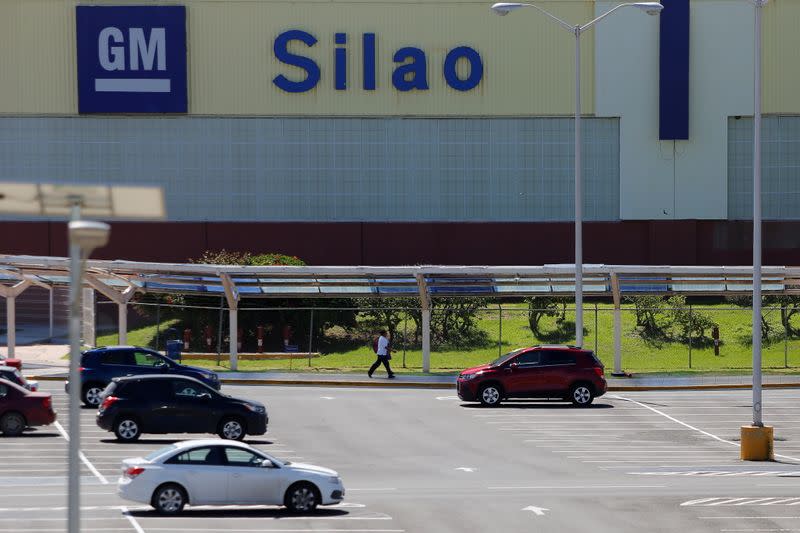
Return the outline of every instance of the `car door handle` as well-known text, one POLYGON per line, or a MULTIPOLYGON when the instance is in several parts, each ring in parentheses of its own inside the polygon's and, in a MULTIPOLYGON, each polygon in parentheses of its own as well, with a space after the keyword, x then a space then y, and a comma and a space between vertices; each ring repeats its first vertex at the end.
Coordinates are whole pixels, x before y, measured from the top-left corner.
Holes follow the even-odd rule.
POLYGON ((240 478, 241 476, 241 474, 237 473, 235 473, 231 475, 235 478, 240 478))

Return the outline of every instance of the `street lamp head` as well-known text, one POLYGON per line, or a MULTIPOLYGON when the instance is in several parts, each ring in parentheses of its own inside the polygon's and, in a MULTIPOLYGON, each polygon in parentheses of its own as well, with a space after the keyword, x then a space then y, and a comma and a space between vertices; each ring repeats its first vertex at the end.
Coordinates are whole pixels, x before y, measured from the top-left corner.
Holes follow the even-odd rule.
POLYGON ((497 15, 504 16, 513 11, 524 7, 524 4, 520 3, 495 3, 491 8, 497 15))
POLYGON ((644 11, 649 15, 658 15, 663 9, 663 5, 658 2, 637 2, 632 5, 644 11))
POLYGON ((87 257, 95 249, 105 246, 108 241, 110 230, 110 226, 105 223, 93 221, 78 220, 69 222, 68 230, 70 242, 78 245, 87 257))

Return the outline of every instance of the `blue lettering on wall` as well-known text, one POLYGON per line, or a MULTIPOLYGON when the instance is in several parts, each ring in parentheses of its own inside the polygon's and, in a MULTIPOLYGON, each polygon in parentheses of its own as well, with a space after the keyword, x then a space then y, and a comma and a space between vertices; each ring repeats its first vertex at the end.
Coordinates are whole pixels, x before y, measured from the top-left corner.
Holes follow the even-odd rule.
MULTIPOLYGON (((290 42, 298 41, 310 48, 317 44, 317 37, 305 31, 295 29, 286 31, 276 37, 273 46, 275 56, 280 62, 300 69, 305 72, 305 78, 300 80, 291 79, 282 73, 274 77, 273 82, 277 87, 287 92, 298 93, 310 91, 317 86, 321 78, 322 69, 315 59, 289 51, 290 42)), ((470 91, 479 85, 483 77, 484 67, 480 54, 473 48, 466 46, 459 46, 449 51, 443 62, 442 74, 448 86, 459 91, 470 91), (460 60, 466 61, 469 66, 468 75, 463 79, 459 77, 457 69, 460 60)), ((391 75, 392 86, 397 90, 403 92, 429 90, 427 53, 419 47, 407 46, 396 50, 393 55, 393 60, 396 65, 391 75)), ((375 33, 362 33, 361 85, 365 91, 374 91, 377 86, 377 39, 375 33)), ((336 32, 333 37, 334 50, 333 57, 333 84, 336 91, 344 91, 348 89, 348 35, 343 32, 336 32)), ((109 40, 117 38, 111 34, 109 40)))
POLYGON ((483 64, 480 56, 477 51, 469 47, 461 46, 450 51, 446 56, 443 69, 444 76, 448 85, 454 89, 461 91, 468 91, 476 87, 481 81, 483 74, 483 64), (463 58, 469 62, 470 66, 470 72, 468 77, 463 80, 459 78, 456 69, 458 60, 463 58))
POLYGON ((299 30, 290 30, 280 34, 275 40, 273 49, 276 58, 282 62, 305 70, 306 78, 300 81, 292 81, 282 74, 275 77, 272 82, 281 89, 287 92, 296 93, 309 91, 315 87, 319 81, 321 75, 319 66, 313 59, 288 52, 288 46, 291 41, 300 41, 310 48, 317 43, 317 39, 309 33, 299 30))
MULTIPOLYGON (((347 86, 347 61, 346 48, 339 48, 338 46, 335 50, 335 57, 334 61, 335 65, 335 86, 336 90, 346 90, 347 86)), ((347 41, 347 37, 345 33, 335 33, 335 45, 345 45, 347 41)))
POLYGON ((411 58, 411 62, 402 64, 395 69, 392 75, 392 81, 395 88, 400 91, 406 92, 414 89, 421 90, 428 90, 429 88, 427 81, 427 64, 425 52, 419 48, 413 47, 405 47, 396 51, 393 58, 394 63, 401 63, 411 58))
POLYGON ((376 58, 375 33, 363 33, 363 86, 364 90, 375 90, 376 86, 376 58))

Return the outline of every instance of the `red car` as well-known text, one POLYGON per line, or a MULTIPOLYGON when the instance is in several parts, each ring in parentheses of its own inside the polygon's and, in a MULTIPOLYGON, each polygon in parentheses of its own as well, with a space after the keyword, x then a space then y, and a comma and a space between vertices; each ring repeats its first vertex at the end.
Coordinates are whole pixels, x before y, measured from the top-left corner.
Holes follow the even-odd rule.
POLYGON ((578 406, 589 406, 594 398, 605 394, 607 387, 602 364, 592 351, 571 346, 555 345, 542 345, 512 351, 490 363, 465 370, 458 376, 457 383, 458 397, 465 401, 479 401, 486 406, 498 406, 504 398, 563 398, 578 406))
POLYGON ((53 423, 56 419, 56 414, 52 406, 52 397, 50 393, 38 392, 31 392, 7 380, 0 379, 0 432, 7 436, 19 436, 26 427, 48 425, 53 423))
POLYGON ((0 365, 4 365, 16 368, 21 371, 22 367, 22 360, 15 358, 8 358, 0 354, 0 365))

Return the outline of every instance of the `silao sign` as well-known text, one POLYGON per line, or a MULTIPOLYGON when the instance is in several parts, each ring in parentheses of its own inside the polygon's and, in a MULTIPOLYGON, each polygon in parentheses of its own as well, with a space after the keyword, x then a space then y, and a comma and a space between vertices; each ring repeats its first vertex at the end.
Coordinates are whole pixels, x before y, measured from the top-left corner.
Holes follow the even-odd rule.
MULTIPOLYGON (((318 41, 314 35, 301 30, 293 29, 282 33, 275 39, 273 47, 275 57, 281 62, 298 68, 306 72, 302 79, 294 80, 281 73, 273 79, 273 83, 282 90, 293 93, 300 93, 310 91, 318 85, 322 76, 320 67, 312 58, 289 51, 290 43, 297 42, 310 48, 316 45, 318 41)), ((445 56, 442 67, 442 74, 446 82, 451 88, 461 91, 470 91, 479 85, 483 76, 483 64, 480 54, 469 46, 459 46, 450 50, 445 56), (466 62, 468 74, 462 78, 458 75, 457 66, 460 61, 466 62)), ((413 90, 424 91, 429 89, 427 64, 428 60, 425 51, 419 48, 409 46, 398 49, 393 55, 395 66, 391 79, 392 84, 396 90, 404 92, 413 90)), ((364 90, 376 90, 376 33, 363 33, 362 38, 362 76, 361 85, 364 90)), ((336 90, 348 90, 347 68, 348 56, 347 43, 348 35, 344 33, 334 33, 334 86, 336 90)))

